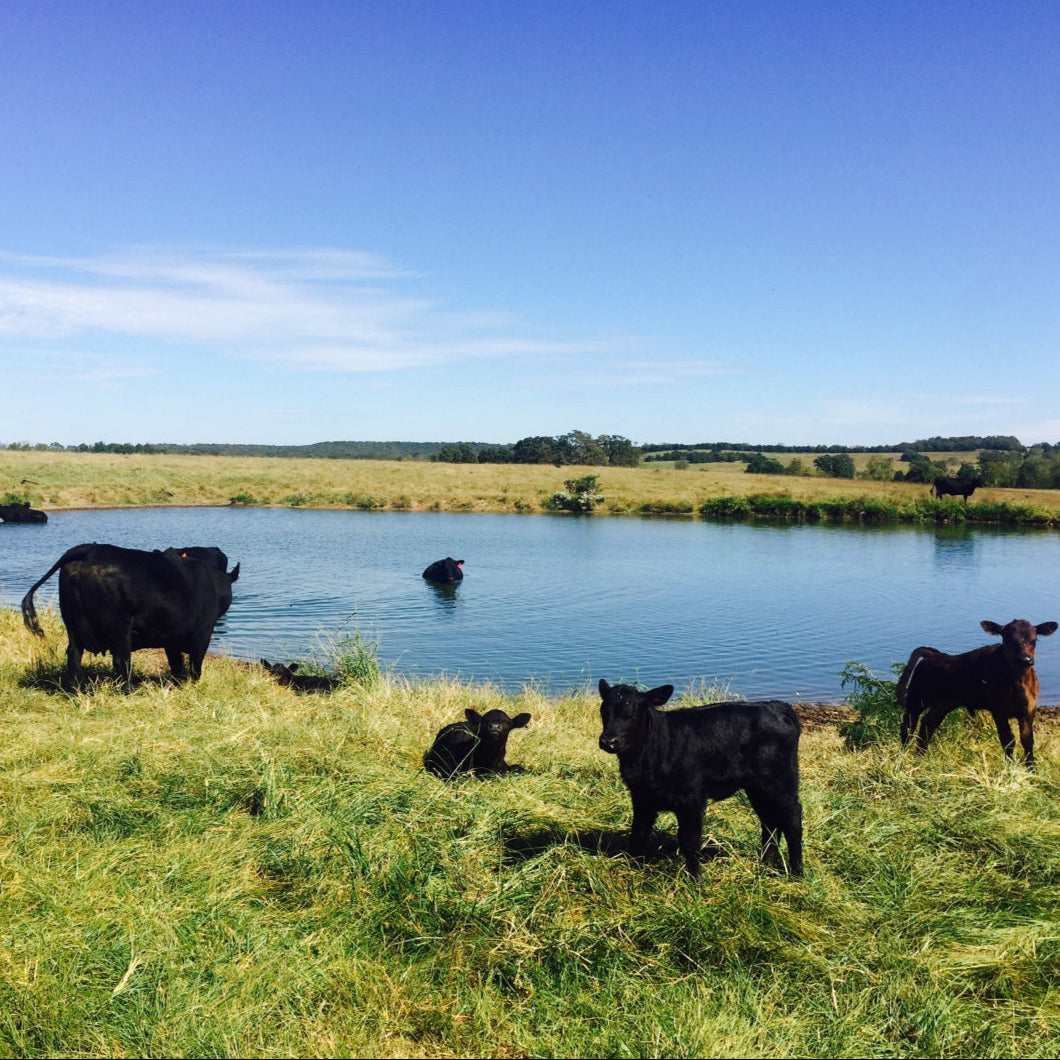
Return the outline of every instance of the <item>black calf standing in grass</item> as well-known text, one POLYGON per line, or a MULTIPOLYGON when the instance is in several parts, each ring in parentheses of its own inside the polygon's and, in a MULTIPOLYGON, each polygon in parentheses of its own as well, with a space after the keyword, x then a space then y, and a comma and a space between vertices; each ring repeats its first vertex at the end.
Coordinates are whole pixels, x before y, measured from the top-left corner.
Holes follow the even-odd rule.
POLYGON ((478 774, 503 774, 511 769, 505 761, 507 738, 512 729, 525 727, 531 719, 531 713, 523 712, 512 718, 504 710, 494 709, 481 716, 474 709, 466 708, 466 721, 448 724, 438 732, 432 745, 424 755, 424 768, 443 779, 450 779, 458 773, 468 772, 478 774))
POLYGON ((670 699, 674 687, 667 684, 643 693, 630 685, 612 685, 600 680, 602 731, 599 748, 618 757, 621 776, 631 794, 633 814, 629 852, 642 855, 659 811, 674 811, 678 822, 678 843, 692 878, 701 880, 700 855, 706 801, 724 799, 743 789, 762 825, 761 861, 779 866, 779 836, 786 838, 791 875, 802 876, 802 810, 798 795, 798 745, 801 725, 791 705, 780 701, 728 702, 662 712, 658 709, 670 699))

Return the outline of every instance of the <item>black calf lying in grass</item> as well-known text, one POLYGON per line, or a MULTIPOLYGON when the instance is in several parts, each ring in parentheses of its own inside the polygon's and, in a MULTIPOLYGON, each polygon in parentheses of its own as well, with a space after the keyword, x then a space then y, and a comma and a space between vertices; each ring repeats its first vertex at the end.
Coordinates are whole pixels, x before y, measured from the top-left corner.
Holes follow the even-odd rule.
POLYGON ((301 674, 297 673, 300 664, 296 661, 288 666, 281 664, 270 664, 267 659, 261 658, 260 663, 276 680, 282 686, 291 687, 294 691, 309 692, 331 692, 341 683, 338 679, 330 676, 301 674))
POLYGON ((610 686, 604 679, 599 682, 603 730, 598 742, 601 749, 618 757, 621 775, 630 792, 633 811, 629 852, 642 855, 659 811, 674 811, 678 821, 678 843, 690 875, 701 880, 699 859, 706 801, 724 799, 743 789, 762 824, 761 860, 769 865, 780 863, 779 840, 782 832, 787 842, 790 873, 802 875, 802 812, 798 794, 798 744, 801 726, 791 705, 780 701, 728 702, 663 712, 658 710, 673 694, 673 685, 665 685, 643 693, 628 685, 610 686))
POLYGON ((525 727, 531 719, 531 715, 525 711, 512 718, 504 710, 494 709, 481 716, 472 708, 466 708, 466 721, 448 724, 439 731, 423 759, 425 769, 444 779, 449 779, 461 772, 502 774, 512 769, 505 760, 507 738, 511 729, 525 727))

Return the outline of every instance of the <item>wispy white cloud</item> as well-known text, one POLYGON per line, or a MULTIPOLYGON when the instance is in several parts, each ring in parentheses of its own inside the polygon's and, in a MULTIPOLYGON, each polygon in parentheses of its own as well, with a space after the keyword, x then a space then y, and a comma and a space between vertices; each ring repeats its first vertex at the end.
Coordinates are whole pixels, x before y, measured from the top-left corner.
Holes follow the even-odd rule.
POLYGON ((46 257, 0 253, 0 338, 60 340, 92 335, 186 344, 210 351, 300 368, 350 372, 377 372, 480 358, 563 356, 606 349, 603 340, 569 341, 542 336, 510 315, 492 310, 455 311, 431 298, 406 292, 417 276, 375 255, 327 247, 273 251, 132 248, 94 257, 46 257))

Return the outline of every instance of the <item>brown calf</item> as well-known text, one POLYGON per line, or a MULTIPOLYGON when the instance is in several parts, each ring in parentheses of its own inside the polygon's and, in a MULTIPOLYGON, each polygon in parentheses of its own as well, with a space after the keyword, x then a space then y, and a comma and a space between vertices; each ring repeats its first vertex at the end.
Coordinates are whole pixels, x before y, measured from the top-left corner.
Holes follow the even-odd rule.
POLYGON ((985 620, 980 623, 986 633, 1002 636, 1002 643, 988 645, 957 655, 949 655, 929 647, 918 647, 912 653, 899 679, 896 691, 899 704, 904 710, 900 733, 902 744, 906 744, 915 730, 922 714, 916 745, 918 753, 925 750, 932 735, 949 712, 962 706, 970 711, 987 710, 993 717, 1001 744, 1007 757, 1012 757, 1014 745, 1010 719, 1018 720, 1021 742, 1027 766, 1034 769, 1033 722, 1040 682, 1034 669, 1036 637, 1052 635, 1059 627, 1055 620, 1035 625, 1023 620, 1013 620, 1004 626, 985 620))

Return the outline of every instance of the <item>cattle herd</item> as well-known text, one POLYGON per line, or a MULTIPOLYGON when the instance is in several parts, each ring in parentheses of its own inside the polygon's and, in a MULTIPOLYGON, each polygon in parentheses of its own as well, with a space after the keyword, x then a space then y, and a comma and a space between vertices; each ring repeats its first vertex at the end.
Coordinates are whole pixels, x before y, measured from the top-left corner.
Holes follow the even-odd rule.
MULTIPOLYGON (((761 825, 761 861, 782 867, 780 840, 786 843, 788 872, 802 875, 802 810, 798 795, 800 722, 791 704, 781 701, 729 702, 663 711, 674 690, 671 684, 646 691, 600 680, 602 730, 597 745, 615 757, 633 805, 629 852, 643 855, 659 812, 674 812, 678 825, 678 844, 690 876, 699 881, 705 805, 743 790, 761 825)), ((229 607, 240 564, 228 571, 226 555, 218 548, 197 546, 147 551, 93 543, 70 547, 28 591, 21 604, 25 626, 42 637, 33 599, 36 590, 58 570, 60 613, 68 635, 64 688, 79 685, 83 652, 111 653, 115 676, 129 688, 132 652, 142 648, 163 648, 174 679, 189 676, 198 680, 214 627, 229 607)), ((903 712, 900 735, 903 745, 916 733, 915 750, 923 752, 945 715, 959 707, 991 713, 1006 757, 1012 757, 1015 742, 1010 721, 1017 721, 1026 766, 1034 769, 1034 720, 1039 684, 1034 664, 1037 637, 1053 635, 1059 624, 1014 620, 1004 625, 984 620, 981 627, 1002 641, 953 656, 923 645, 914 649, 896 685, 896 695, 903 712)), ((523 772, 505 761, 510 731, 528 726, 532 716, 524 711, 513 718, 499 708, 482 715, 468 708, 464 720, 443 726, 422 758, 425 769, 442 779, 523 772)), ((271 664, 263 658, 260 664, 281 684, 299 692, 330 692, 339 685, 337 678, 297 673, 298 665, 271 664)), ((463 579, 463 561, 447 557, 428 566, 422 577, 442 584, 463 579)))

